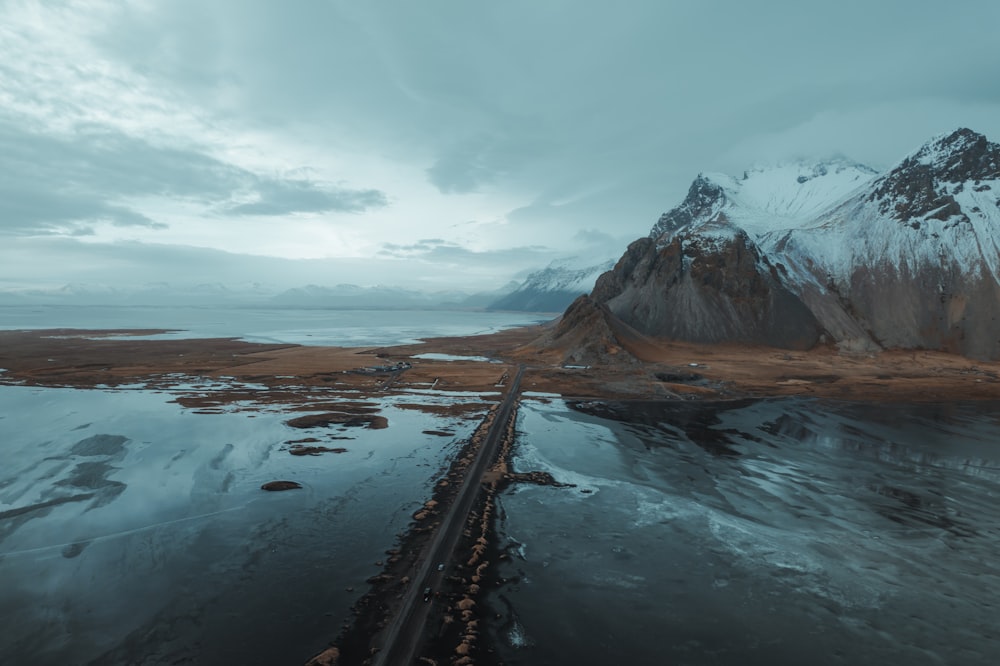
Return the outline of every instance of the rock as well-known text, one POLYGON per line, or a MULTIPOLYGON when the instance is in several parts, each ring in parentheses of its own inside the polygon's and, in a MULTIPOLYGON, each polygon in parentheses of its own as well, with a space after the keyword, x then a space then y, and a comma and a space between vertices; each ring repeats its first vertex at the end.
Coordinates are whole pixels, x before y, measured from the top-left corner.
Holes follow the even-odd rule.
POLYGON ((585 294, 571 304, 554 330, 544 335, 531 345, 545 349, 559 349, 562 355, 562 362, 576 364, 599 365, 611 362, 637 363, 636 359, 630 352, 621 338, 642 337, 638 332, 632 331, 603 305, 585 294))
POLYGON ((322 427, 336 424, 348 427, 367 427, 373 429, 382 429, 388 427, 388 421, 384 416, 367 414, 353 414, 341 412, 330 412, 318 414, 311 414, 291 419, 285 422, 291 427, 300 428, 322 427))
POLYGON ((340 655, 338 648, 334 647, 330 647, 325 650, 308 661, 305 666, 336 666, 340 655))
POLYGON ((308 437, 306 438, 286 441, 286 444, 292 445, 299 444, 303 444, 318 443, 320 440, 314 437, 308 437))
POLYGON ((682 232, 660 246, 653 238, 643 238, 632 243, 615 269, 599 278, 592 295, 594 301, 607 307, 620 321, 645 335, 699 343, 739 342, 794 349, 809 349, 818 342, 823 329, 807 306, 785 285, 783 276, 742 229, 732 226, 723 218, 718 221, 718 230, 682 232))
POLYGON ((341 447, 330 448, 322 446, 313 446, 295 445, 289 448, 289 454, 297 456, 303 456, 308 455, 313 456, 328 452, 335 453, 344 453, 348 449, 341 447))
POLYGON ((302 488, 301 484, 293 481, 279 480, 281 481, 274 481, 266 483, 261 486, 261 490, 272 491, 282 491, 302 488))

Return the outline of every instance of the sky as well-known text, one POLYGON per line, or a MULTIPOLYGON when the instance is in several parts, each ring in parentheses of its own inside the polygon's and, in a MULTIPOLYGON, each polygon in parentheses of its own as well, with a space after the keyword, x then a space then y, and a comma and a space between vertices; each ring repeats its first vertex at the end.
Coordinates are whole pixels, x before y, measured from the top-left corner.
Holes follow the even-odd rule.
POLYGON ((491 290, 559 259, 583 265, 618 256, 629 242, 647 233, 661 213, 680 203, 695 175, 706 170, 736 173, 758 164, 841 155, 883 170, 932 137, 964 125, 1000 141, 1000 4, 994 0, 841 2, 784 1, 636 0, 615 3, 592 0, 367 0, 189 0, 0 1, 0 291, 68 284, 220 283, 228 285, 381 284, 423 290, 491 290))

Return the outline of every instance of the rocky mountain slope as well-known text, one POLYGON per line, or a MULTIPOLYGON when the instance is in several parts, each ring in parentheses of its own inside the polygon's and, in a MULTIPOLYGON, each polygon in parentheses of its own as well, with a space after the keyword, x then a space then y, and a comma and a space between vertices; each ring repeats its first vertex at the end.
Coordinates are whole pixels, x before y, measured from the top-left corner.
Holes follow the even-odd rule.
POLYGON ((854 317, 882 347, 941 349, 979 358, 1000 358, 1000 235, 1000 146, 969 130, 963 129, 929 142, 863 190, 817 217, 809 227, 771 234, 764 242, 773 255, 785 256, 798 284, 822 284, 836 299, 848 306, 854 317))
POLYGON ((814 165, 794 164, 745 172, 740 180, 719 174, 699 175, 683 202, 660 218, 647 238, 634 242, 613 269, 599 278, 591 297, 626 324, 645 334, 698 342, 740 342, 804 349, 826 339, 851 350, 887 347, 940 349, 978 358, 1000 358, 1000 150, 1000 146, 965 128, 930 141, 883 175, 842 159, 814 165))
POLYGON ((644 334, 698 342, 739 342, 802 349, 814 346, 824 331, 802 301, 785 286, 778 272, 743 230, 735 227, 726 228, 724 219, 716 219, 711 234, 675 235, 667 244, 659 246, 647 238, 634 241, 614 269, 600 277, 591 296, 604 305, 622 321, 644 334))

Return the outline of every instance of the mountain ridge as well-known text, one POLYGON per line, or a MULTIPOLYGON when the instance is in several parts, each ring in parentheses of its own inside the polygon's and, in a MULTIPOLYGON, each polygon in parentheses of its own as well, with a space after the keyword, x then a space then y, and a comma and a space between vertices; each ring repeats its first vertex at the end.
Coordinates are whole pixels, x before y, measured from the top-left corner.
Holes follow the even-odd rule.
POLYGON ((698 174, 682 202, 659 217, 647 237, 630 245, 613 269, 599 278, 590 296, 627 324, 644 334, 694 342, 736 342, 802 349, 828 340, 843 349, 866 351, 882 348, 938 349, 977 358, 1000 358, 1000 190, 1000 145, 964 127, 933 138, 881 174, 847 159, 813 165, 794 163, 746 171, 741 179, 719 174, 698 174))

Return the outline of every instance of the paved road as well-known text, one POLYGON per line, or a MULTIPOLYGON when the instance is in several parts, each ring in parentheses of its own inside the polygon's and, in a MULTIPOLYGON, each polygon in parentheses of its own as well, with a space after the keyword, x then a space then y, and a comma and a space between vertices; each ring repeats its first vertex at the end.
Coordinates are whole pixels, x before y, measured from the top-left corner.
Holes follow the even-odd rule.
POLYGON ((502 437, 511 416, 517 398, 524 369, 522 365, 511 383, 477 456, 467 471, 461 488, 430 543, 426 557, 412 581, 398 613, 387 630, 379 652, 374 661, 374 666, 398 666, 411 664, 417 656, 431 604, 423 601, 423 590, 428 587, 437 591, 447 571, 447 566, 480 490, 482 476, 496 457, 502 437), (438 571, 438 564, 445 564, 445 571, 438 571))

